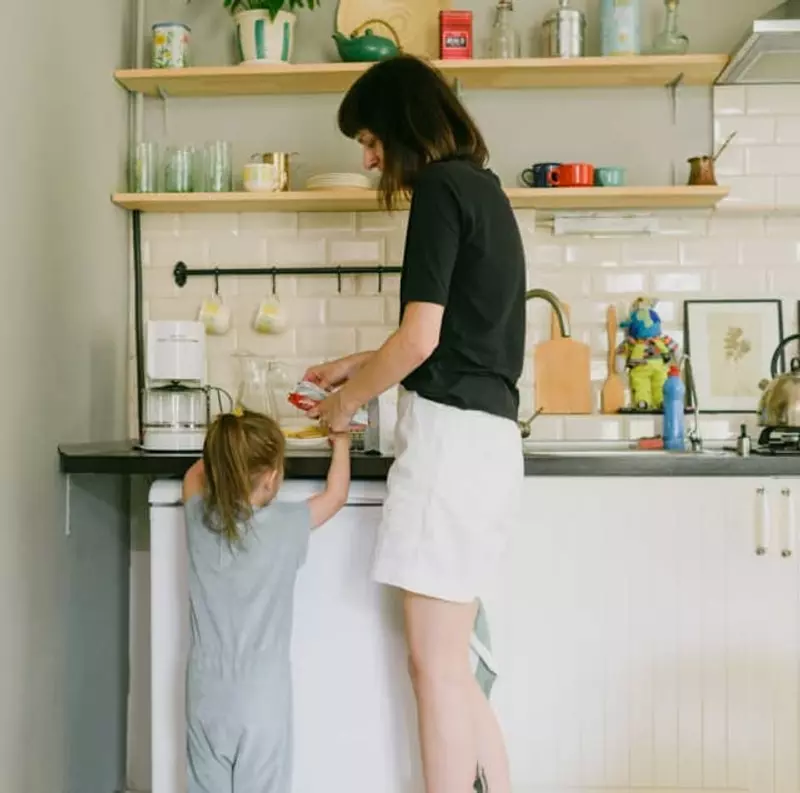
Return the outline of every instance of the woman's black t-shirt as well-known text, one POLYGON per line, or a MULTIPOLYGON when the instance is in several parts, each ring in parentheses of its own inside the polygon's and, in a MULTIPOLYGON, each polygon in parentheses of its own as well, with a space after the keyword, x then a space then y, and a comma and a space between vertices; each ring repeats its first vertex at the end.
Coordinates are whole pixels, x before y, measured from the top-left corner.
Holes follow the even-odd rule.
POLYGON ((517 383, 522 371, 525 337, 525 295, 526 283, 524 250, 513 210, 496 175, 465 160, 450 160, 428 164, 416 179, 411 203, 400 290, 401 316, 409 302, 434 303, 445 307, 439 343, 433 355, 403 381, 403 386, 427 399, 463 409, 478 410, 517 421, 519 404, 517 383))

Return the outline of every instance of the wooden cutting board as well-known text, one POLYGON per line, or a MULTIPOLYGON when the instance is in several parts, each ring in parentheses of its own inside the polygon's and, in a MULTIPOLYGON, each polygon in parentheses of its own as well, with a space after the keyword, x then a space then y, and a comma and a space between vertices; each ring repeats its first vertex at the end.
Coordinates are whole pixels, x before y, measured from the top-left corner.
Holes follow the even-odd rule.
POLYGON ((601 395, 601 412, 605 414, 617 414, 624 405, 625 397, 625 386, 623 378, 616 370, 616 362, 617 314, 615 306, 609 305, 607 312, 607 333, 609 350, 608 355, 608 371, 607 378, 602 388, 601 395))
MULTIPOLYGON (((534 352, 535 396, 536 410, 541 409, 543 414, 559 414, 588 415, 592 413, 591 370, 591 358, 589 346, 570 338, 562 338, 555 312, 551 312, 551 339, 536 345, 534 352)), ((562 303, 562 309, 568 318, 570 313, 567 305, 562 303)))
MULTIPOLYGON (((408 53, 434 59, 439 57, 440 48, 439 23, 439 11, 451 9, 452 0, 339 0, 336 19, 337 29, 343 34, 348 36, 370 19, 381 20, 391 25, 399 38, 401 48, 408 53)), ((370 27, 375 34, 395 39, 390 30, 382 23, 370 23, 370 27)))

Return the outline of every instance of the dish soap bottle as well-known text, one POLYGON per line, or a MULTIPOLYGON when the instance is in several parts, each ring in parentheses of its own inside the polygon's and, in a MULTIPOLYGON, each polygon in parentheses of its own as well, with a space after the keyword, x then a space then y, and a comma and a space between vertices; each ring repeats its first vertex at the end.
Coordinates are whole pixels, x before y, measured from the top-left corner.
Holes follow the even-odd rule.
POLYGON ((511 59, 520 57, 520 46, 519 37, 513 25, 513 0, 499 0, 496 8, 495 19, 491 32, 490 45, 490 58, 497 59, 511 59))
POLYGON ((664 0, 666 14, 663 30, 655 37, 651 50, 651 54, 685 54, 689 45, 689 38, 678 30, 678 8, 679 0, 664 0))
POLYGON ((640 35, 641 31, 641 23, 640 0, 601 0, 601 52, 603 56, 615 56, 638 55, 641 51, 640 35))
POLYGON ((662 432, 664 448, 668 450, 685 451, 685 386, 681 378, 680 368, 676 365, 672 365, 669 370, 667 379, 663 387, 663 428, 662 432))

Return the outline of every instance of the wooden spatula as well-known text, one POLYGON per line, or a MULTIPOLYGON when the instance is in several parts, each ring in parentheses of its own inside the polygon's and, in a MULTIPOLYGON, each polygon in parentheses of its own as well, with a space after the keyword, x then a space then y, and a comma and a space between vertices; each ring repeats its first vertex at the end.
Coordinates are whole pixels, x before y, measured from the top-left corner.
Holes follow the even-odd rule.
MULTIPOLYGON (((535 408, 545 414, 575 414, 586 415, 592 413, 591 374, 591 359, 589 346, 570 338, 562 338, 555 312, 551 312, 551 339, 537 345, 534 351, 535 383, 535 408)), ((569 318, 569 307, 562 303, 562 309, 569 318)))
POLYGON ((616 356, 617 314, 615 306, 609 305, 607 312, 607 329, 609 350, 608 355, 608 375, 601 392, 601 412, 605 414, 617 414, 624 405, 624 380, 616 370, 616 356))

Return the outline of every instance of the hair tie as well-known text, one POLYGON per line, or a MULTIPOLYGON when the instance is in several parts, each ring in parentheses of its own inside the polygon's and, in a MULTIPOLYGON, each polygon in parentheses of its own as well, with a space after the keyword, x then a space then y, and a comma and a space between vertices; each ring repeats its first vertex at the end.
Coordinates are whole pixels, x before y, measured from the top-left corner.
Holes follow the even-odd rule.
POLYGON ((241 405, 237 405, 231 412, 232 415, 238 418, 242 417, 244 413, 244 411, 241 405))

